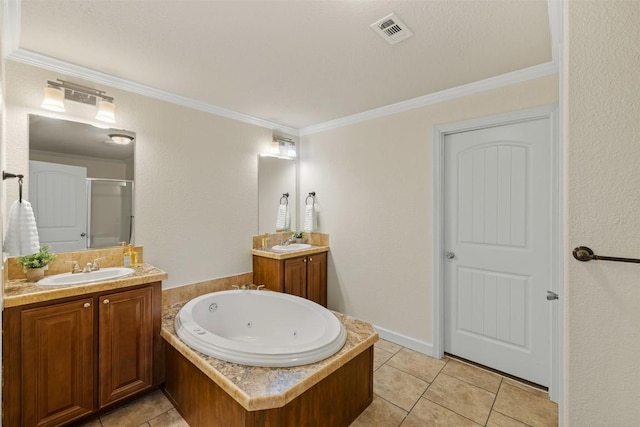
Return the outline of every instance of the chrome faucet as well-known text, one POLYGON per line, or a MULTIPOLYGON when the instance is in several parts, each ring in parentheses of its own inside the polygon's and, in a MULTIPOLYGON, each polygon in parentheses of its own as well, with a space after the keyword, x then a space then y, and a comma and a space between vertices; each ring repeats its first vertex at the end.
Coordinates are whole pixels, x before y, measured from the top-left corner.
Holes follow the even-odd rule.
POLYGON ((71 272, 72 274, 79 273, 82 271, 79 266, 79 265, 78 261, 67 261, 71 263, 72 263, 72 270, 71 272))
POLYGON ((94 271, 100 270, 99 260, 100 261, 107 258, 105 257, 100 257, 93 260, 93 262, 89 262, 81 269, 79 265, 78 261, 68 261, 72 263, 72 269, 71 273, 75 274, 76 273, 88 273, 94 271))
POLYGON ((283 246, 287 246, 291 244, 296 238, 295 237, 295 233, 292 233, 292 234, 286 241, 282 243, 283 246))
POLYGON ((91 267, 91 271, 95 271, 100 270, 99 260, 100 261, 105 259, 107 258, 103 256, 95 259, 94 260, 91 267))

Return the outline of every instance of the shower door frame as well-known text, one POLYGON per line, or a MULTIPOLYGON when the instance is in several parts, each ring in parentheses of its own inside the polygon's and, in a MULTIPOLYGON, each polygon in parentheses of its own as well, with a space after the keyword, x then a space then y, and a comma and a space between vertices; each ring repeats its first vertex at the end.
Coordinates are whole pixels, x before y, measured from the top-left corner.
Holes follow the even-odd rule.
POLYGON ((105 178, 86 178, 87 210, 87 220, 86 224, 87 229, 86 244, 87 249, 101 249, 99 248, 91 247, 91 201, 91 182, 96 181, 119 182, 131 183, 131 214, 129 220, 130 225, 129 232, 129 243, 134 245, 135 237, 134 229, 135 227, 135 184, 134 180, 105 178))

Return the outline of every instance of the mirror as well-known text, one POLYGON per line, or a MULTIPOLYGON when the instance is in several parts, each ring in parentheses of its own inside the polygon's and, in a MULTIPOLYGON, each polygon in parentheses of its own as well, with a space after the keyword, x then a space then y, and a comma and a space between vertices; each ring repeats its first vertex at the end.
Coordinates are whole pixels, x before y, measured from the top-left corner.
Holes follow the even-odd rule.
POLYGON ((270 233, 274 233, 277 229, 278 216, 281 202, 287 205, 290 219, 288 230, 296 230, 297 218, 296 210, 297 204, 296 169, 297 163, 295 158, 285 158, 262 155, 258 155, 258 193, 259 197, 258 206, 259 228, 259 234, 270 233), (282 198, 285 193, 289 194, 289 198, 282 198))
POLYGON ((133 190, 135 133, 130 131, 96 127, 92 125, 36 115, 29 115, 29 197, 36 219, 41 245, 49 245, 53 252, 72 251, 117 246, 122 241, 133 244, 133 190), (131 142, 123 146, 116 142, 131 142))

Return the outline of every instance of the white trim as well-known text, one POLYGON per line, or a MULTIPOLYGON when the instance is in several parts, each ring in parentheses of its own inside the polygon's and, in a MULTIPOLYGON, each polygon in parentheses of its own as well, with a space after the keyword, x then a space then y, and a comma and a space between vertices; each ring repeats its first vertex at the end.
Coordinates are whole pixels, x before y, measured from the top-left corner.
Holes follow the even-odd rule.
POLYGON ((558 65, 555 61, 512 72, 434 93, 348 116, 338 119, 310 126, 300 129, 300 135, 304 136, 373 119, 443 102, 477 93, 547 76, 558 72, 558 65))
MULTIPOLYGON (((540 118, 549 118, 551 126, 552 148, 552 187, 556 192, 551 196, 552 222, 552 234, 551 275, 554 281, 549 288, 562 295, 562 269, 560 258, 562 240, 559 233, 562 233, 562 197, 560 185, 562 181, 561 145, 558 136, 558 105, 546 106, 460 122, 435 126, 433 134, 433 155, 432 159, 433 181, 433 228, 434 232, 433 249, 433 335, 433 356, 439 358, 444 356, 444 276, 443 272, 444 252, 444 176, 444 138, 449 134, 525 121, 540 118)), ((561 367, 562 335, 558 325, 562 325, 562 312, 557 305, 563 303, 561 299, 553 303, 551 327, 551 375, 549 391, 551 396, 557 396, 558 389, 561 393, 561 367)))
POLYGON ((75 77, 134 93, 142 95, 194 109, 258 126, 287 133, 296 136, 300 135, 298 129, 293 128, 273 122, 248 115, 193 99, 105 73, 73 64, 37 53, 21 49, 20 48, 7 56, 7 59, 75 77))
POLYGON ((19 46, 21 22, 20 18, 21 14, 21 9, 20 0, 2 0, 3 17, 2 24, 2 51, 5 57, 15 51, 19 46))
POLYGON ((432 344, 398 333, 389 330, 375 325, 373 325, 380 337, 380 338, 427 355, 433 357, 439 357, 434 355, 432 344))
POLYGON ((561 52, 561 46, 563 42, 563 0, 549 0, 547 4, 548 6, 549 23, 551 43, 552 53, 552 59, 554 63, 560 64, 559 60, 561 52))

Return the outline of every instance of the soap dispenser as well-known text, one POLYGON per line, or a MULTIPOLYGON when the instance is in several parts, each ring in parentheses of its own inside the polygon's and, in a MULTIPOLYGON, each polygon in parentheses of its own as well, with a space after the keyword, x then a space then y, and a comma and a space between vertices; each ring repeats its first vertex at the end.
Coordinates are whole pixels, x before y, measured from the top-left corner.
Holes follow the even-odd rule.
POLYGON ((123 266, 127 267, 131 266, 131 257, 130 253, 128 249, 125 245, 126 245, 126 242, 122 241, 121 244, 122 250, 123 266))
POLYGON ((128 253, 130 262, 130 266, 137 266, 137 253, 134 248, 132 244, 129 244, 128 247, 128 253))

